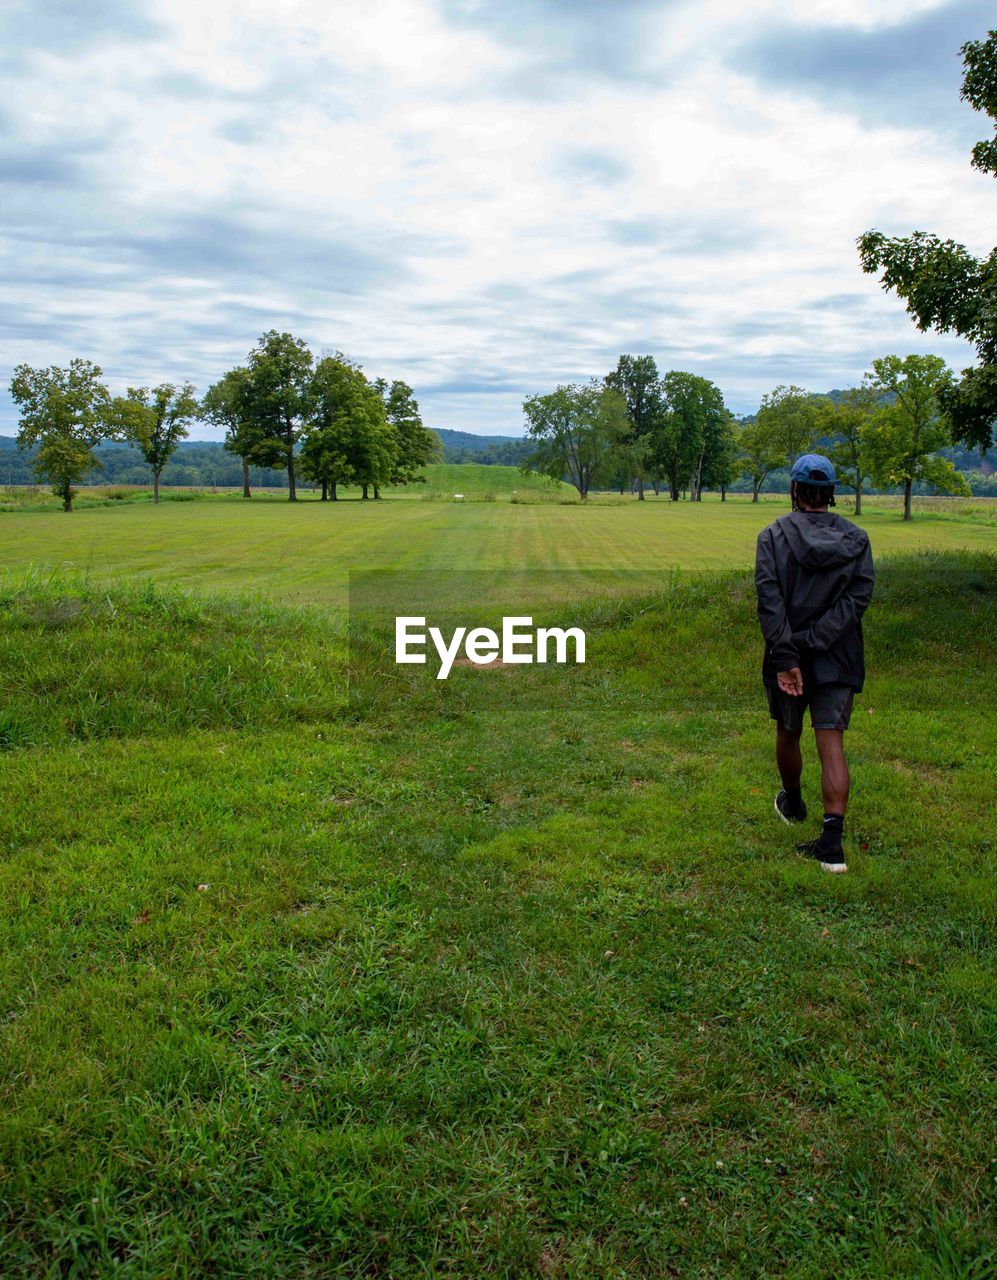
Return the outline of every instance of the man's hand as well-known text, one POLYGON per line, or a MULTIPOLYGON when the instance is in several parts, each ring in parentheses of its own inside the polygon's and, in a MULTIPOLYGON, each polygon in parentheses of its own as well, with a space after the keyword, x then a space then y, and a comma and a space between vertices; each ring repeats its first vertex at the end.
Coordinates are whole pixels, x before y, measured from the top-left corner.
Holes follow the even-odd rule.
POLYGON ((803 696, 803 682, 802 671, 798 666, 785 671, 777 672, 777 682, 781 691, 792 696, 803 696))

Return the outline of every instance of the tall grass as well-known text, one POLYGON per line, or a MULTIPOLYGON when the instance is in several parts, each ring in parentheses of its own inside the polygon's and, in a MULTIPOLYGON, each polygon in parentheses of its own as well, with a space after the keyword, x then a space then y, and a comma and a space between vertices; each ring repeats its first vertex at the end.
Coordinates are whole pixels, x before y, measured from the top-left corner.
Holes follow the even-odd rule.
POLYGON ((194 727, 249 727, 311 718, 316 707, 331 708, 344 697, 342 618, 319 611, 202 599, 185 591, 144 582, 107 590, 81 576, 36 572, 0 577, 0 749, 113 736, 163 736, 194 727))

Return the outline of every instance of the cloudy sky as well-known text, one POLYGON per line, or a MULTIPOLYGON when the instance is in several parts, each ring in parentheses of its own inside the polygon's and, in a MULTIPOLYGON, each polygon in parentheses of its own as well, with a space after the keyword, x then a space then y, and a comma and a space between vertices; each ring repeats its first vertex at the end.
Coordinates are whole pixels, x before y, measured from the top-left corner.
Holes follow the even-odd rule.
MULTIPOLYGON (((877 354, 932 349, 961 369, 971 353, 960 340, 916 333, 900 304, 859 271, 854 238, 864 230, 935 230, 985 254, 994 243, 993 180, 970 169, 969 149, 988 123, 959 101, 960 45, 993 25, 993 5, 926 0, 198 0, 3 0, 0 13, 0 251, 3 255, 0 375, 5 388, 14 363, 60 364, 79 354, 99 361, 112 388, 189 378, 202 389, 244 356, 265 328, 290 329, 317 350, 341 348, 374 374, 411 382, 430 426, 519 435, 523 394, 608 371, 621 351, 654 354, 663 369, 686 368, 716 380, 735 411, 754 410, 762 392, 783 381, 821 390, 853 384, 877 354)), ((13 434, 17 419, 7 393, 0 394, 0 433, 13 434)))

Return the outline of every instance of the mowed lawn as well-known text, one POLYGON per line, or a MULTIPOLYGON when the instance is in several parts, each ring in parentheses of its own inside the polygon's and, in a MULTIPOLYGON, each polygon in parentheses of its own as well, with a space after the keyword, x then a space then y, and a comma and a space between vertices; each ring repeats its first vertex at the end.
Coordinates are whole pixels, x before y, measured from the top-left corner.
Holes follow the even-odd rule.
MULTIPOLYGON (((206 592, 247 593, 289 603, 343 604, 349 569, 386 568, 408 569, 601 568, 618 570, 743 567, 752 563, 758 529, 789 508, 785 499, 753 504, 739 497, 722 504, 715 498, 696 504, 657 498, 590 504, 422 501, 418 495, 390 495, 378 502, 353 500, 324 504, 309 498, 292 505, 274 498, 131 504, 80 510, 72 514, 24 511, 0 514, 0 567, 22 571, 28 566, 85 572, 101 583, 145 579, 180 584, 206 592)), ((997 524, 982 500, 970 515, 924 510, 905 526, 896 510, 871 509, 861 518, 878 556, 925 549, 985 549, 997 546, 997 524)))

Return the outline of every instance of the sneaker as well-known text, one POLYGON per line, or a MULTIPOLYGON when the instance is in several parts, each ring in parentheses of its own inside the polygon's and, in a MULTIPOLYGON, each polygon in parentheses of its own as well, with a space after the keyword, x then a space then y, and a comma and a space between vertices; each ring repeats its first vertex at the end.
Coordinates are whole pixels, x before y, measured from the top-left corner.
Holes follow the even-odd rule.
POLYGON ((820 849, 820 839, 798 844, 796 848, 798 854, 818 862, 824 870, 833 873, 842 873, 847 871, 847 867, 842 849, 832 850, 820 849))
POLYGON ((787 824, 803 822, 806 818, 807 814, 806 806, 801 797, 798 802, 791 802, 785 790, 780 790, 775 797, 774 806, 777 815, 787 824))

